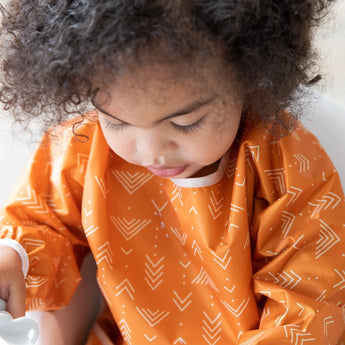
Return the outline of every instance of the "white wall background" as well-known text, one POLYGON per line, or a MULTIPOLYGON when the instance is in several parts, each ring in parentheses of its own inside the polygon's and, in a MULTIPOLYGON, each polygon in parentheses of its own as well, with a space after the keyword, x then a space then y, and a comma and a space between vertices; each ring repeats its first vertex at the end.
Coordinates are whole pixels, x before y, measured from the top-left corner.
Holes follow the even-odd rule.
MULTIPOLYGON (((334 9, 334 12, 317 36, 317 44, 320 50, 322 58, 322 73, 326 76, 324 87, 321 91, 327 95, 342 106, 345 107, 345 0, 339 0, 334 9)), ((24 133, 12 133, 10 124, 0 115, 0 205, 2 205, 14 187, 20 176, 34 146, 34 144, 28 135, 24 133)), ((339 130, 340 133, 345 133, 345 125, 344 128, 339 130)), ((335 134, 329 128, 329 135, 331 136, 335 134)), ((341 147, 345 147, 345 143, 341 147)))
POLYGON ((316 42, 321 54, 322 62, 322 70, 325 80, 325 88, 323 92, 345 107, 345 0, 337 0, 333 11, 328 19, 318 32, 316 42))

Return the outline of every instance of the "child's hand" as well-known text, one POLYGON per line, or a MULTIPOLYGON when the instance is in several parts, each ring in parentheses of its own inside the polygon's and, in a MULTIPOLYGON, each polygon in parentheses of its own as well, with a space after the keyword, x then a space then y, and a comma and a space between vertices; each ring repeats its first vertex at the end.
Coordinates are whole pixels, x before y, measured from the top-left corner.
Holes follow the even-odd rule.
POLYGON ((10 247, 4 245, 0 245, 0 298, 6 301, 7 305, 7 311, 11 314, 13 318, 21 317, 25 315, 25 282, 22 270, 22 264, 21 259, 19 255, 15 250, 10 247))

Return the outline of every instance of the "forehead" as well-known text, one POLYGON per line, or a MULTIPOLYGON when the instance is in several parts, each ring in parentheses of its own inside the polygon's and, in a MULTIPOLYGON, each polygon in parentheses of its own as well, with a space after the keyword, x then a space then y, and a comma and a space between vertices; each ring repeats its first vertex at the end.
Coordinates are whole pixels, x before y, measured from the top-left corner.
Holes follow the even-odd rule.
POLYGON ((191 98, 198 98, 202 99, 216 93, 223 92, 230 87, 232 78, 217 65, 217 61, 203 61, 192 65, 185 63, 162 63, 152 65, 148 63, 130 68, 116 78, 116 80, 100 87, 95 99, 97 104, 102 105, 111 105, 111 103, 116 102, 118 106, 126 101, 139 103, 143 101, 147 102, 149 100, 161 105, 171 102, 175 98, 183 100, 187 100, 191 98))

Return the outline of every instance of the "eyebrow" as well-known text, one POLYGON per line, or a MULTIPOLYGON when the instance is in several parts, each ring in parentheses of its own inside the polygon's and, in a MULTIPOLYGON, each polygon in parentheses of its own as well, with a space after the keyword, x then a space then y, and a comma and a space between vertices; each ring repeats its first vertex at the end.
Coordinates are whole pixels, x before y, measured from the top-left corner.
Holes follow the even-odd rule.
MULTIPOLYGON (((163 118, 156 121, 156 123, 158 123, 168 119, 180 116, 186 115, 195 111, 204 106, 212 103, 217 97, 217 95, 214 95, 204 101, 197 100, 190 103, 186 105, 182 108, 168 115, 163 118)), ((103 113, 115 119, 116 120, 125 124, 130 124, 120 119, 114 115, 106 111, 94 102, 93 103, 94 107, 103 113)))

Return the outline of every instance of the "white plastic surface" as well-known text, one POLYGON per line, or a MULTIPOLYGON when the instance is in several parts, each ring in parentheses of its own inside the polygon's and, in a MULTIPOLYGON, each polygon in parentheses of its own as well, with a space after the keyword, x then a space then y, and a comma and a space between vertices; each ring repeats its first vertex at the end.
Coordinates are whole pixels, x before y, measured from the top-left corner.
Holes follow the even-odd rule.
POLYGON ((6 310, 5 312, 6 304, 4 300, 0 299, 0 345, 32 345, 36 343, 38 339, 39 335, 39 329, 35 321, 30 319, 26 317, 22 317, 14 319, 12 317, 6 310))

